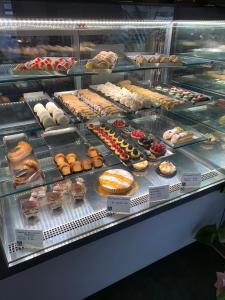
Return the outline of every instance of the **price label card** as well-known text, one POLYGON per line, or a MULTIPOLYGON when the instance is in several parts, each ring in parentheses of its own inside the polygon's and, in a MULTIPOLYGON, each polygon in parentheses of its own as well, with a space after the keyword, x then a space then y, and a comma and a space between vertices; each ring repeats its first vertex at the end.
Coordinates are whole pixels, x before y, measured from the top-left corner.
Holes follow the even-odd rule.
POLYGON ((169 198, 169 185, 162 185, 160 186, 150 186, 149 189, 149 196, 150 202, 153 201, 168 200, 169 198))
POLYGON ((31 230, 15 229, 17 246, 20 247, 31 249, 36 248, 43 248, 43 231, 41 230, 31 230))
POLYGON ((193 173, 189 172, 191 173, 183 173, 182 177, 181 178, 182 186, 185 187, 200 187, 201 183, 201 173, 193 173))
POLYGON ((128 214, 131 212, 131 208, 130 197, 126 196, 108 196, 107 201, 107 209, 110 213, 111 212, 119 214, 128 214))

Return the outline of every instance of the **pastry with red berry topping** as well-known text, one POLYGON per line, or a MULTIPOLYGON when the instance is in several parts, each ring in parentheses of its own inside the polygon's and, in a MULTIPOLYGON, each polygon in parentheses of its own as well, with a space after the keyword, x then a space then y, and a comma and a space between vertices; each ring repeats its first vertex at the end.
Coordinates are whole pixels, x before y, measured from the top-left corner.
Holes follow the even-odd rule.
POLYGON ((112 125, 118 128, 122 128, 125 127, 126 123, 124 120, 118 120, 114 121, 112 125))
POLYGON ((144 138, 145 136, 145 135, 144 131, 140 130, 132 130, 131 135, 132 138, 137 139, 144 138))
POLYGON ((150 148, 150 152, 154 154, 156 157, 163 156, 166 152, 166 146, 164 144, 158 143, 153 143, 150 148))

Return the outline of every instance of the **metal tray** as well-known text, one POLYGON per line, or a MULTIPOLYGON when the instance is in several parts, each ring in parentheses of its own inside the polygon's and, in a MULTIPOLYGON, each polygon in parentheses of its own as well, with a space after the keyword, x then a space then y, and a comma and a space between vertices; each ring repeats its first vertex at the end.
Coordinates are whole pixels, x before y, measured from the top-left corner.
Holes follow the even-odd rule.
MULTIPOLYGON (((194 106, 199 106, 207 104, 213 103, 213 98, 210 96, 203 94, 201 94, 209 98, 209 100, 203 101, 192 103, 191 101, 183 99, 184 98, 177 98, 173 95, 171 95, 167 92, 165 93, 161 91, 158 91, 154 86, 154 91, 155 91, 163 95, 165 95, 177 101, 179 101, 181 102, 181 106, 186 108, 194 106)), ((163 87, 165 86, 169 88, 171 87, 171 85, 163 83, 160 85, 163 87)), ((200 93, 193 91, 189 89, 188 90, 188 91, 197 95, 200 95, 200 93)), ((176 108, 174 109, 178 109, 180 108, 176 108)), ((184 89, 186 88, 181 88, 184 89)))
MULTIPOLYGON (((32 111, 35 118, 36 118, 43 130, 47 131, 52 130, 67 128, 67 127, 71 126, 71 120, 70 116, 66 113, 64 112, 65 115, 70 119, 70 123, 69 124, 64 126, 60 125, 56 125, 52 127, 49 127, 45 129, 43 125, 40 121, 37 115, 34 111, 34 106, 39 103, 43 105, 44 106, 49 102, 53 102, 54 104, 54 101, 53 101, 49 99, 43 99, 39 100, 31 100, 27 102, 32 111)), ((56 104, 55 102, 56 105, 57 107, 58 105, 56 104)))
MULTIPOLYGON (((107 123, 110 128, 112 129, 119 135, 128 143, 132 145, 133 145, 133 147, 138 149, 141 153, 141 157, 138 159, 129 159, 128 163, 121 160, 118 158, 120 162, 121 163, 125 166, 128 167, 132 167, 132 163, 133 164, 146 160, 147 160, 147 157, 142 147, 134 142, 133 139, 130 138, 109 123, 107 123)), ((105 146, 106 147, 116 156, 113 151, 109 148, 107 144, 105 144, 101 139, 97 137, 105 146)), ((100 126, 100 122, 98 121, 94 122, 91 123, 94 124, 98 126, 100 126)))

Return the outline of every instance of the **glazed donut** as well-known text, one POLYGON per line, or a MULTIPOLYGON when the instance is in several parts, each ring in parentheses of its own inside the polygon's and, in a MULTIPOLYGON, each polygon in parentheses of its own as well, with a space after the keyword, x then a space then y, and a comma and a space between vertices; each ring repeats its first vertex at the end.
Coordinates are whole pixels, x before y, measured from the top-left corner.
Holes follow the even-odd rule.
POLYGON ((30 155, 32 151, 32 147, 28 142, 24 141, 19 141, 13 151, 9 152, 7 156, 8 156, 8 159, 12 162, 17 162, 23 159, 29 155, 30 155))

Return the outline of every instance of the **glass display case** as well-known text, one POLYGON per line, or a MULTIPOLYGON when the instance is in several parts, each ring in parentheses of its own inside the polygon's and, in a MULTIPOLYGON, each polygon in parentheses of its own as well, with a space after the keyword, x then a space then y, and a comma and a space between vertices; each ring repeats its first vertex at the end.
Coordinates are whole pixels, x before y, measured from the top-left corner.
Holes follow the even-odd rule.
POLYGON ((214 78, 215 73, 223 74, 223 47, 224 23, 214 22, 197 23, 161 21, 117 21, 57 20, 2 20, 0 22, 0 85, 1 89, 0 102, 1 117, 0 122, 0 198, 1 240, 8 268, 12 267, 103 232, 164 206, 168 207, 207 189, 218 187, 225 181, 223 168, 225 164, 224 150, 225 146, 225 100, 221 100, 224 91, 217 92, 220 78, 214 78), (110 200, 126 202, 129 208, 128 213, 117 213, 110 204, 110 200), (157 200, 149 197, 149 186, 159 190, 165 185, 168 193, 157 200))

